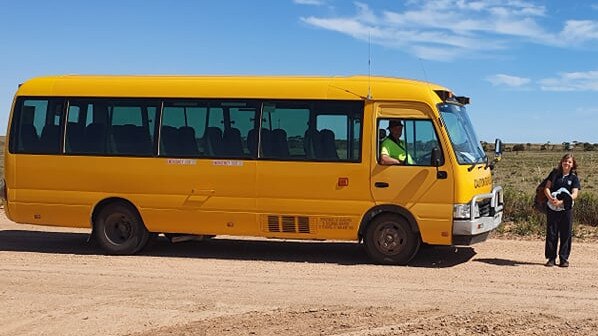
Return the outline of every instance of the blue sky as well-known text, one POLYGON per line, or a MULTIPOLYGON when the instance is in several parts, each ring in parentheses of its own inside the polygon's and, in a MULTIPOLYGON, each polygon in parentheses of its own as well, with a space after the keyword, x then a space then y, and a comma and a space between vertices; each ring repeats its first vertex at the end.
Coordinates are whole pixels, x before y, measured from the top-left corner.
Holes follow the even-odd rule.
POLYGON ((490 141, 498 137, 507 142, 560 143, 564 141, 598 142, 598 2, 589 1, 465 0, 346 1, 338 0, 169 1, 135 0, 74 1, 68 0, 44 1, 2 0, 0 15, 0 133, 5 133, 9 110, 17 85, 31 77, 60 74, 189 74, 343 75, 368 74, 411 78, 436 82, 472 99, 468 109, 481 140, 490 141))

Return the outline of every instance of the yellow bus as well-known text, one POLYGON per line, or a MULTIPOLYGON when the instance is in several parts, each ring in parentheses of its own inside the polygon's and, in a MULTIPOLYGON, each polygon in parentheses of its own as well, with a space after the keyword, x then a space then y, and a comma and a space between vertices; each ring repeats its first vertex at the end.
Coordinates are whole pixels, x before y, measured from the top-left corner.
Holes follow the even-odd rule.
POLYGON ((18 223, 91 228, 91 234, 108 254, 137 254, 155 234, 208 236, 222 235, 315 240, 348 240, 362 243, 370 257, 379 264, 407 264, 417 252, 421 243, 440 245, 467 245, 483 240, 502 222, 503 188, 493 185, 491 168, 500 155, 500 139, 495 159, 490 160, 482 150, 464 106, 470 98, 456 96, 447 88, 424 82, 395 78, 362 76, 342 77, 236 76, 91 76, 67 75, 35 78, 20 85, 12 107, 5 153, 5 178, 2 195, 8 218, 18 223), (403 125, 400 141, 410 159, 399 165, 381 165, 380 148, 391 122, 403 125))

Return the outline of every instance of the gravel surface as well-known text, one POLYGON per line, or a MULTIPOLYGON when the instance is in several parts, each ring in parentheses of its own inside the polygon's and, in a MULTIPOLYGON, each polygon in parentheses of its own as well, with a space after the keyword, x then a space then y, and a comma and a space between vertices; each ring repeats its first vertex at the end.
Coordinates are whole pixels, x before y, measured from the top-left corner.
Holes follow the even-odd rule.
POLYGON ((574 242, 569 268, 544 267, 543 240, 526 241, 495 239, 470 247, 425 247, 408 267, 371 265, 359 244, 342 242, 308 242, 240 239, 221 237, 208 241, 171 244, 164 238, 157 239, 138 256, 104 256, 96 245, 87 243, 88 230, 22 225, 15 224, 0 215, 0 335, 335 335, 597 335, 598 326, 598 242, 574 242))

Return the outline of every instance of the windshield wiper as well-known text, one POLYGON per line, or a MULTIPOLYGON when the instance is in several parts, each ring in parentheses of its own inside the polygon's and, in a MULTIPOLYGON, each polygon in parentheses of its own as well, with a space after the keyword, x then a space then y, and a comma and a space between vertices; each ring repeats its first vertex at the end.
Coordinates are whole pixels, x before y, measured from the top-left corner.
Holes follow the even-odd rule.
POLYGON ((486 154, 485 157, 485 165, 484 169, 487 170, 485 169, 492 168, 493 170, 492 164, 491 164, 488 156, 486 154))
POLYGON ((475 160, 469 168, 468 166, 468 172, 470 172, 475 168, 478 163, 482 163, 482 159, 483 161, 485 157, 486 159, 486 163, 488 163, 487 157, 486 155, 483 157, 481 157, 475 160))

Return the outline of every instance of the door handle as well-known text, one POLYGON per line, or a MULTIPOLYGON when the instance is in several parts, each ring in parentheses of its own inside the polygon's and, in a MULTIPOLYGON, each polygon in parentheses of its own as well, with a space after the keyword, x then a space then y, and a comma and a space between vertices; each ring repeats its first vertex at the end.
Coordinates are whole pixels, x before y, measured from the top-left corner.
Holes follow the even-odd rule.
POLYGON ((200 190, 192 189, 190 194, 188 195, 187 196, 186 202, 197 202, 201 203, 205 202, 208 198, 212 197, 215 192, 215 190, 200 190))
POLYGON ((385 188, 389 187, 389 184, 385 182, 375 182, 375 187, 380 188, 385 188))

